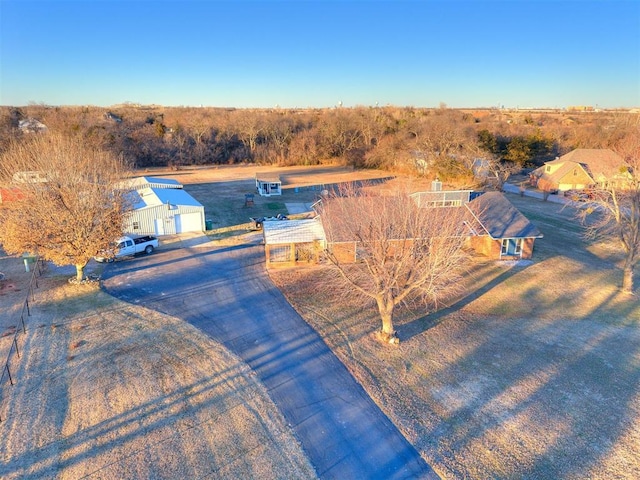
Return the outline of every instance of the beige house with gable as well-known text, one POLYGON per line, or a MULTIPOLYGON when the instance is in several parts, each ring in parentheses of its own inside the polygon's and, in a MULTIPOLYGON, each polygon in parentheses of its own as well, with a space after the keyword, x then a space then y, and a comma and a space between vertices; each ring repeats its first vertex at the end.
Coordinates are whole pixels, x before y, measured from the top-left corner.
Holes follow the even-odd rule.
POLYGON ((550 162, 546 162, 543 166, 531 172, 530 183, 534 186, 545 191, 555 191, 582 190, 599 185, 603 185, 613 182, 625 182, 628 177, 622 158, 610 149, 576 149, 550 162))

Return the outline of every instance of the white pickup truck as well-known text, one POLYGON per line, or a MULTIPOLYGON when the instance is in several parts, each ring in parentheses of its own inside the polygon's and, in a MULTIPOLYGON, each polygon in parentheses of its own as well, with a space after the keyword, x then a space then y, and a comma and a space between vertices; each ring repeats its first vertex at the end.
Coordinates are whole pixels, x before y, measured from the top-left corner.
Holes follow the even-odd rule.
POLYGON ((117 240, 114 244, 113 248, 99 253, 99 254, 94 257, 97 262, 113 262, 116 258, 120 258, 134 255, 138 253, 143 253, 150 254, 158 247, 159 243, 157 238, 152 236, 146 236, 135 238, 125 236, 117 240))

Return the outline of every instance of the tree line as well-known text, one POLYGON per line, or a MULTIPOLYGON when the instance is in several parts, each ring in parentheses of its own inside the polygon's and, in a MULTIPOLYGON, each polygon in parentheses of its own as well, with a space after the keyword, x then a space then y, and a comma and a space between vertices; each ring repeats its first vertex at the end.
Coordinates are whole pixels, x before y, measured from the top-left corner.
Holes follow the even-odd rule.
POLYGON ((126 104, 115 108, 85 107, 54 107, 43 105, 31 105, 23 107, 0 107, 0 149, 5 149, 10 139, 26 134, 19 127, 21 120, 34 118, 56 133, 82 136, 85 141, 121 156, 137 168, 164 166, 176 168, 192 165, 214 165, 247 163, 285 165, 347 164, 357 168, 378 168, 399 172, 437 176, 444 180, 463 181, 473 178, 473 161, 478 158, 489 158, 523 167, 537 166, 575 148, 609 148, 634 129, 637 115, 610 112, 582 113, 557 112, 537 114, 514 111, 492 110, 422 109, 407 107, 364 107, 296 110, 282 109, 238 109, 171 107, 139 107, 126 104))

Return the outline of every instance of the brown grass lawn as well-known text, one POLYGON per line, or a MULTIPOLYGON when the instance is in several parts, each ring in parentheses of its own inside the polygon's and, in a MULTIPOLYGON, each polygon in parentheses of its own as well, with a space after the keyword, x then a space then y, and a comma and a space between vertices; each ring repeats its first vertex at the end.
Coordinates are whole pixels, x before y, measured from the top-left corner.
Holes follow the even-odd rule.
POLYGON ((350 180, 373 180, 390 176, 385 172, 376 170, 358 171, 345 167, 328 165, 312 167, 237 166, 223 166, 205 169, 198 168, 186 169, 175 172, 168 172, 164 169, 137 173, 148 175, 158 175, 168 178, 172 178, 184 184, 184 189, 205 206, 205 218, 212 220, 214 231, 225 227, 243 225, 247 228, 250 217, 275 216, 279 214, 288 214, 286 203, 312 203, 318 199, 321 192, 326 186, 350 180), (282 182, 282 196, 263 197, 257 195, 255 185, 255 175, 266 172, 279 175, 282 182), (254 194, 254 206, 245 207, 245 194, 254 194))
POLYGON ((366 307, 333 302, 328 293, 317 295, 317 284, 322 281, 323 267, 272 272, 271 276, 302 315, 312 324, 376 401, 443 478, 600 478, 640 478, 640 301, 619 295, 616 287, 621 281, 617 251, 612 245, 585 241, 570 209, 537 200, 510 196, 514 204, 541 228, 546 237, 537 242, 533 263, 515 265, 476 261, 469 266, 466 295, 442 310, 426 314, 403 310, 397 317, 397 328, 402 342, 398 348, 381 346, 370 336, 379 324, 373 304, 366 307))

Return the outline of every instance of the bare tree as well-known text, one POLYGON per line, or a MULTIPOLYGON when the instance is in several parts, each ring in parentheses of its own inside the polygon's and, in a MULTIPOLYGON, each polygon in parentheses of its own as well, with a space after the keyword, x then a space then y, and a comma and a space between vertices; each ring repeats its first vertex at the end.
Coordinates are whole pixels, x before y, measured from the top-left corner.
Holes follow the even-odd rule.
POLYGON ((497 190, 502 191, 505 184, 510 177, 522 170, 520 166, 512 162, 506 161, 502 161, 494 155, 487 155, 486 160, 487 172, 488 174, 485 180, 492 182, 497 190))
POLYGON ((394 311, 399 304, 416 302, 421 306, 437 307, 439 301, 456 289, 463 265, 469 254, 464 248, 467 233, 465 223, 469 211, 464 207, 419 208, 404 189, 397 189, 388 195, 381 195, 369 189, 364 190, 346 186, 323 201, 320 210, 328 242, 326 256, 335 267, 336 277, 342 280, 349 295, 360 294, 362 298, 374 300, 381 318, 382 326, 378 336, 384 343, 399 343, 394 327, 394 311))
POLYGON ((626 138, 616 149, 626 163, 621 168, 617 179, 612 179, 606 185, 598 187, 594 192, 592 200, 597 207, 585 209, 582 214, 583 218, 590 217, 592 222, 587 231, 593 235, 603 234, 617 238, 621 245, 625 254, 623 266, 623 274, 622 291, 629 294, 634 293, 634 270, 640 260, 640 137, 637 133, 626 138))
POLYGON ((125 163, 110 153, 88 145, 78 136, 70 137, 46 134, 39 134, 21 141, 14 141, 2 155, 0 166, 0 183, 13 183, 20 189, 23 199, 4 205, 0 212, 0 242, 7 253, 16 254, 29 252, 59 265, 73 264, 76 268, 76 277, 79 282, 83 279, 85 266, 98 250, 107 248, 112 241, 122 235, 123 218, 127 211, 126 192, 116 187, 127 171, 125 163))

